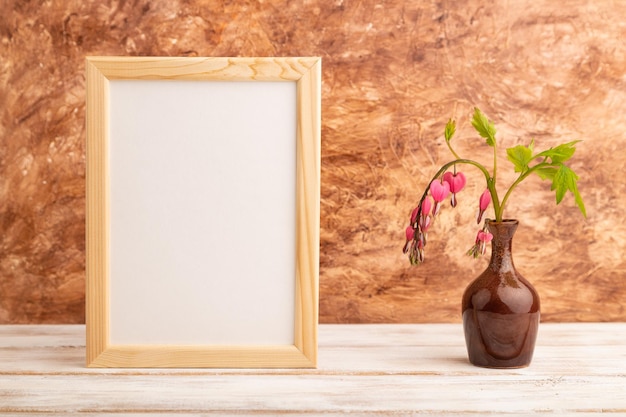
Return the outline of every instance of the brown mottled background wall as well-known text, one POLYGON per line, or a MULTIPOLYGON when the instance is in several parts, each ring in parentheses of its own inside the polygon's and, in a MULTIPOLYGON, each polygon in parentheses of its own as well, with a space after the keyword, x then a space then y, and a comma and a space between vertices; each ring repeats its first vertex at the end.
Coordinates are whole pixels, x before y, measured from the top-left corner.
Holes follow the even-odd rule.
MULTIPOLYGON (((521 219, 514 247, 517 268, 540 290, 544 321, 626 320, 626 224, 623 213, 626 202, 626 116, 626 2, 573 0, 459 1, 296 0, 292 1, 205 0, 33 1, 0 0, 0 323, 84 322, 85 87, 84 58, 88 55, 229 56, 321 56, 323 60, 323 123, 320 315, 321 322, 427 322, 458 321, 460 298, 465 285, 485 267, 486 260, 471 261, 464 254, 474 240, 476 202, 482 188, 477 170, 466 170, 470 181, 455 210, 445 207, 430 235, 426 265, 411 268, 401 253, 407 216, 432 173, 450 156, 442 140, 443 126, 450 116, 458 120, 457 148, 460 154, 488 163, 490 152, 472 132, 469 122, 472 106, 479 106, 496 124, 502 152, 500 166, 505 169, 504 148, 535 139, 537 147, 549 147, 564 141, 582 139, 572 165, 581 177, 579 184, 590 216, 584 221, 569 196, 557 208, 548 184, 533 178, 520 187, 506 216, 521 219)), ((513 177, 501 171, 501 186, 513 177)))

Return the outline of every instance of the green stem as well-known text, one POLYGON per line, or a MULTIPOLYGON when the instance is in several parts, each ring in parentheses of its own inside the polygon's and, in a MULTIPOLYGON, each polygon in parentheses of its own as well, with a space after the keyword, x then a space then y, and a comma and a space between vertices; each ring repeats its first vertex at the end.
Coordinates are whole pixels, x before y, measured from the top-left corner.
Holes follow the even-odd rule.
POLYGON ((490 192, 491 197, 494 208, 495 221, 500 222, 502 221, 503 213, 503 207, 498 197, 497 191, 495 185, 495 178, 490 178, 487 182, 487 186, 490 192))
POLYGON ((464 164, 471 165, 479 169, 485 177, 486 181, 492 200, 496 217, 496 221, 502 221, 502 209, 495 185, 495 179, 490 174, 488 170, 481 164, 475 161, 467 159, 459 158, 447 163, 441 167, 429 182, 419 202, 419 210, 416 217, 419 218, 421 214, 421 206, 430 189, 430 185, 445 172, 449 168, 457 164, 464 164))
POLYGON ((448 148, 453 155, 458 160, 462 159, 453 149, 451 145, 449 140, 446 140, 446 145, 447 143, 448 148))
POLYGON ((505 194, 503 199, 501 203, 500 214, 501 216, 507 201, 513 190, 526 178, 537 169, 540 168, 552 165, 545 162, 541 162, 522 173, 520 175, 511 185, 505 194))
POLYGON ((494 220, 501 222, 503 215, 503 206, 497 197, 496 187, 497 175, 497 145, 494 137, 494 141, 493 150, 494 148, 493 157, 493 176, 491 179, 491 184, 488 183, 488 187, 490 191, 494 207, 494 211, 496 219, 494 220))

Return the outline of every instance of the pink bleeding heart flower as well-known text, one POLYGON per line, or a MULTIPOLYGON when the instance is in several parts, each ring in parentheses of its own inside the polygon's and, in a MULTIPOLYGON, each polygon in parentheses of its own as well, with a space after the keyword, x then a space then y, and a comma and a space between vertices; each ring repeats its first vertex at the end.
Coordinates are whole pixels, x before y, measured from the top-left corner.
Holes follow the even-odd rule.
POLYGON ((451 199, 451 203, 452 207, 456 207, 457 203, 456 194, 463 189, 466 184, 466 179, 465 175, 461 172, 455 173, 450 172, 446 172, 443 177, 443 180, 449 184, 450 191, 452 194, 451 199))
POLYGON ((420 206, 418 206, 414 208, 411 214, 410 220, 410 224, 412 225, 416 223, 419 210, 420 210, 420 206))
POLYGON ((405 253, 406 254, 409 250, 414 240, 415 234, 415 230, 412 225, 410 225, 406 228, 405 232, 406 238, 406 242, 403 248, 403 253, 405 253))
POLYGON ((431 200, 428 196, 423 200, 422 205, 421 215, 424 217, 429 215, 432 207, 432 202, 431 200))
POLYGON ((493 239, 493 235, 487 231, 483 230, 478 231, 474 244, 467 253, 469 255, 476 259, 479 255, 484 255, 486 251, 486 244, 493 239))
POLYGON ((426 196, 422 203, 422 207, 421 214, 419 221, 419 226, 422 232, 426 233, 431 223, 430 213, 432 205, 432 201, 430 197, 426 196))
POLYGON ((406 229, 405 233, 406 235, 406 240, 408 241, 413 240, 415 232, 415 230, 412 226, 408 226, 406 229))
POLYGON ((430 186, 430 192, 432 197, 435 202, 433 210, 433 217, 437 215, 440 209, 440 204, 450 193, 450 186, 448 182, 444 181, 433 181, 430 186))
POLYGON ((481 231, 478 232, 477 238, 477 242, 483 242, 487 243, 491 241, 493 239, 493 235, 489 232, 486 232, 481 230, 481 231))
POLYGON ((425 222, 429 215, 432 207, 432 202, 430 198, 426 196, 419 206, 413 209, 410 219, 410 224, 415 225, 419 221, 420 224, 425 222), (418 212, 420 217, 418 220, 418 212), (421 212, 420 210, 421 207, 421 212))
POLYGON ((418 238, 410 241, 407 241, 403 249, 405 254, 408 253, 411 264, 415 265, 420 263, 424 261, 424 243, 423 238, 421 233, 417 233, 419 234, 418 238))
POLYGON ((430 197, 426 196, 418 206, 414 208, 411 214, 411 224, 405 229, 406 241, 403 250, 404 254, 408 253, 412 263, 418 263, 423 262, 424 256, 424 247, 426 244, 426 233, 431 223, 431 218, 430 213, 432 206, 432 201, 430 197))
POLYGON ((420 218, 419 225, 419 229, 425 234, 428 230, 431 224, 431 217, 429 216, 423 216, 420 218))
POLYGON ((433 181, 430 186, 430 192, 432 196, 436 203, 441 202, 447 197, 450 192, 450 184, 445 181, 433 181))
POLYGON ((486 210, 491 202, 491 195, 488 189, 486 189, 482 194, 480 197, 479 202, 479 211, 477 217, 477 224, 480 224, 483 215, 486 210))
POLYGON ((481 231, 478 232, 476 243, 479 245, 481 254, 484 255, 486 251, 486 244, 492 240, 493 239, 493 235, 491 233, 487 232, 481 230, 481 231))

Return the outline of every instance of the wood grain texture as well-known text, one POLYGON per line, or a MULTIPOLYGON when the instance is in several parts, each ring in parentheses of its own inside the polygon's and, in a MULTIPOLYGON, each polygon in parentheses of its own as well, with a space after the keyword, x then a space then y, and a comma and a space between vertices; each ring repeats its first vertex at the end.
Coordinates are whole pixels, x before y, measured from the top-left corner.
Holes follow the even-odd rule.
POLYGON ((86 323, 88 339, 86 359, 88 364, 92 362, 107 348, 110 331, 109 323, 110 315, 108 308, 110 301, 110 211, 107 203, 110 201, 110 181, 109 168, 110 164, 109 141, 110 98, 108 81, 95 64, 86 62, 86 89, 88 93, 86 99, 86 157, 89 162, 86 171, 86 266, 85 305, 86 323))
POLYGON ((296 272, 295 329, 294 344, 309 362, 309 366, 317 366, 317 343, 319 315, 320 209, 321 169, 321 76, 322 64, 321 59, 314 59, 298 80, 296 93, 298 106, 297 112, 296 181, 296 272))
POLYGON ((124 80, 138 80, 167 79, 186 80, 273 81, 281 80, 288 81, 298 81, 320 62, 318 57, 289 57, 283 58, 261 57, 216 58, 206 57, 186 57, 177 59, 168 57, 88 57, 88 61, 97 67, 107 79, 124 80))
POLYGON ((319 294, 319 251, 321 120, 321 59, 316 57, 298 58, 178 58, 87 57, 86 63, 87 95, 87 211, 86 226, 87 248, 86 305, 87 339, 87 367, 203 367, 226 368, 234 367, 289 368, 315 367, 317 362, 317 337, 319 294), (294 81, 296 89, 296 138, 295 202, 295 223, 294 320, 294 339, 292 345, 244 346, 112 345, 110 339, 111 297, 110 293, 111 223, 111 172, 109 159, 111 154, 109 80, 130 80, 156 79, 161 80, 240 81, 294 81))
MULTIPOLYGON (((451 116, 458 120, 457 149, 462 155, 482 160, 489 158, 467 122, 473 106, 478 106, 496 123, 503 148, 535 139, 538 148, 582 138, 573 162, 590 217, 583 221, 569 197, 557 208, 548 184, 530 179, 513 199, 506 214, 521 221, 513 248, 517 268, 535 285, 541 296, 543 321, 625 321, 626 225, 623 221, 626 181, 618 174, 624 162, 626 88, 625 3, 621 1, 590 2, 585 0, 548 1, 366 1, 332 0, 260 2, 244 0, 102 2, 98 1, 34 2, 4 0, 0 18, 0 323, 84 322, 85 216, 85 99, 84 56, 91 55, 168 56, 321 56, 324 61, 322 97, 322 175, 320 289, 320 321, 325 322, 444 322, 460 320, 460 299, 465 285, 484 268, 486 261, 470 262, 464 255, 477 232, 472 222, 480 189, 476 173, 468 170, 468 184, 455 211, 446 208, 432 229, 425 266, 412 269, 400 252, 407 217, 429 177, 449 156, 441 137, 445 123, 451 116)), ((501 185, 511 180, 510 174, 500 174, 501 185)))
POLYGON ((155 369, 96 369, 84 367, 84 326, 0 326, 0 414, 38 415, 43 414, 132 415, 190 414, 195 415, 370 415, 374 416, 413 415, 593 415, 626 413, 626 399, 623 394, 626 378, 626 323, 551 323, 542 325, 533 362, 529 368, 504 370, 477 368, 468 363, 460 324, 376 325, 320 325, 320 368, 307 370, 279 369, 258 370, 200 369, 173 370, 155 369))

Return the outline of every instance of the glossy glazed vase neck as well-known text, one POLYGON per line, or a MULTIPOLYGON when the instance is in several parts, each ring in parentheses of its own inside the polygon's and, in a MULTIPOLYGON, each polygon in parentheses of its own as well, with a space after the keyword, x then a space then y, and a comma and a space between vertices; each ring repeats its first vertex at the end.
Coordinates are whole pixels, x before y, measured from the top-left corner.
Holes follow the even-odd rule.
POLYGON ((485 367, 504 368, 526 367, 531 363, 540 317, 540 304, 538 294, 534 288, 515 268, 512 255, 512 241, 519 222, 515 220, 505 220, 501 222, 488 222, 488 229, 493 234, 491 259, 487 269, 467 287, 463 296, 462 311, 464 329, 469 359, 472 364, 485 367))
POLYGON ((508 271, 515 271, 512 254, 512 243, 514 235, 519 223, 516 221, 509 221, 507 222, 488 222, 488 230, 493 234, 491 257, 489 267, 496 272, 504 273, 508 271))

